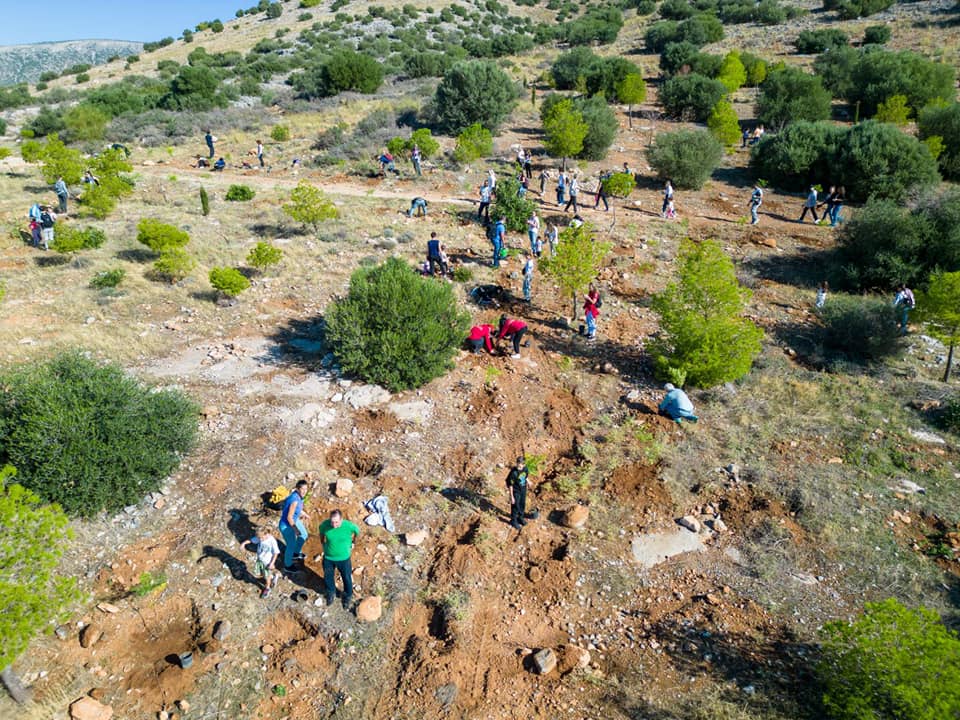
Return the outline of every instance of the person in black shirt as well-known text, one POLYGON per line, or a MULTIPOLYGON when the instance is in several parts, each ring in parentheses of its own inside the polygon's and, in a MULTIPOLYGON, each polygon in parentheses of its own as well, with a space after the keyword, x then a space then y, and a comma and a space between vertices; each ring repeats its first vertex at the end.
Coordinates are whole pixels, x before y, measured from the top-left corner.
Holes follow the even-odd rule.
POLYGON ((526 497, 529 471, 525 462, 524 455, 517 458, 516 465, 511 469, 506 482, 509 491, 511 504, 511 526, 518 530, 527 522, 524 518, 525 514, 526 497))

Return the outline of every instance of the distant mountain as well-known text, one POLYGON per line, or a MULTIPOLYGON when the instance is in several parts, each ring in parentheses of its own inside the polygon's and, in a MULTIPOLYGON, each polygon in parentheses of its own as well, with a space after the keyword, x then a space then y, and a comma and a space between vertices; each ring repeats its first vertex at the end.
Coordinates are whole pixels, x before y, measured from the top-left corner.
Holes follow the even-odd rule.
POLYGON ((0 86, 11 85, 22 82, 35 82, 39 80, 41 73, 48 71, 59 73, 76 64, 85 63, 93 65, 101 63, 116 55, 125 56, 137 53, 142 49, 142 43, 138 42, 114 40, 77 40, 71 41, 42 43, 8 46, 0 46, 0 86))

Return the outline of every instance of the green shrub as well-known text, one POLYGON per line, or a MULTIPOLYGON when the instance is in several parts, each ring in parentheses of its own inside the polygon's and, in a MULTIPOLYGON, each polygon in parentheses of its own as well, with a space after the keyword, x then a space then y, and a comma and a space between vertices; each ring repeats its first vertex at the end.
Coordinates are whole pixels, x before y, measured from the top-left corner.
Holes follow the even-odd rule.
POLYGON ((829 10, 837 10, 839 18, 845 20, 850 20, 869 16, 887 9, 894 3, 894 0, 824 0, 823 5, 824 9, 829 10))
POLYGON ((926 140, 936 137, 940 137, 942 150, 937 158, 941 172, 945 178, 956 181, 960 179, 960 103, 955 102, 950 104, 936 104, 925 107, 918 113, 918 125, 920 138, 926 140))
POLYGON ((472 162, 480 158, 489 156, 493 151, 493 140, 490 131, 477 122, 466 128, 458 134, 453 155, 458 162, 464 164, 472 162))
POLYGON ((667 113, 676 118, 701 122, 705 121, 711 110, 726 94, 727 90, 722 83, 695 73, 677 76, 666 81, 661 88, 659 98, 667 113))
POLYGON ((282 14, 282 5, 278 2, 270 2, 267 6, 265 14, 268 19, 274 19, 279 18, 282 14))
POLYGON ((20 483, 46 500, 60 504, 70 515, 90 517, 105 509, 114 512, 141 499, 147 493, 156 490, 194 444, 197 429, 198 407, 178 391, 155 391, 126 375, 118 365, 100 365, 77 352, 68 352, 46 362, 5 372, 0 383, 5 390, 0 406, 0 459, 18 467, 20 483))
POLYGON ((320 4, 321 0, 300 0, 299 7, 302 8, 307 9, 315 7, 320 4))
POLYGON ((729 147, 736 145, 740 140, 741 133, 739 123, 739 119, 731 103, 725 100, 721 100, 714 106, 707 120, 707 127, 711 134, 721 143, 729 147))
POLYGON ((960 398, 954 396, 946 401, 942 407, 938 419, 938 424, 944 429, 955 434, 960 435, 960 398))
POLYGON ((189 242, 190 238, 188 233, 173 226, 151 218, 144 218, 139 222, 137 227, 138 231, 137 240, 151 249, 154 253, 160 253, 170 248, 181 248, 189 242))
POLYGON ((569 226, 560 233, 557 253, 547 258, 543 258, 540 265, 545 275, 553 280, 561 293, 570 296, 572 302, 573 318, 578 314, 577 293, 585 291, 589 283, 594 281, 612 247, 612 243, 597 239, 591 222, 576 226, 569 226))
POLYGON ((839 720, 859 720, 863 718, 898 718, 904 720, 937 720, 960 715, 960 643, 955 632, 946 628, 936 612, 924 608, 908 609, 892 598, 882 602, 866 604, 864 614, 852 623, 837 621, 823 627, 822 658, 817 669, 823 688, 823 703, 830 716, 839 720))
POLYGON ((659 9, 659 13, 662 18, 672 20, 684 20, 696 14, 697 10, 692 4, 683 0, 664 0, 660 4, 659 9))
POLYGON ((575 105, 588 129, 583 141, 582 149, 576 157, 593 161, 604 159, 609 148, 615 138, 619 125, 615 114, 602 97, 592 97, 590 98, 578 98, 575 105))
POLYGON ((746 78, 745 85, 752 87, 756 87, 762 84, 766 78, 768 69, 766 61, 750 53, 744 52, 740 54, 740 59, 746 71, 746 78))
POLYGON ((290 140, 290 132, 288 127, 284 125, 275 125, 271 128, 270 135, 271 139, 277 142, 284 142, 290 140))
POLYGON ((248 265, 258 270, 263 270, 270 266, 278 264, 283 257, 283 253, 281 249, 265 241, 259 241, 254 248, 252 248, 246 259, 248 265))
POLYGON ((209 280, 212 286, 221 293, 230 297, 234 297, 250 287, 250 281, 238 270, 234 268, 222 267, 213 267, 209 273, 209 280))
POLYGON ((700 14, 680 22, 677 28, 677 40, 683 42, 689 42, 700 47, 722 40, 724 36, 723 24, 714 16, 700 14))
POLYGON ((566 42, 571 45, 586 45, 595 43, 606 44, 612 43, 616 38, 623 24, 622 14, 616 5, 607 5, 588 7, 585 13, 578 19, 564 23, 555 28, 554 33, 556 40, 566 42))
POLYGON ((710 240, 699 244, 687 239, 682 241, 679 259, 679 278, 653 299, 653 308, 660 318, 661 334, 651 347, 658 375, 664 379, 685 378, 686 382, 699 387, 709 387, 740 378, 748 372, 761 349, 762 330, 749 320, 741 316, 752 293, 738 284, 733 264, 718 242, 710 240))
POLYGON ((126 277, 126 271, 122 268, 116 268, 99 272, 93 277, 90 283, 91 287, 98 289, 104 289, 117 287, 126 277))
POLYGON ((227 103, 227 99, 222 93, 218 92, 221 80, 217 73, 211 68, 205 65, 187 65, 180 68, 176 76, 171 80, 168 92, 160 99, 159 103, 168 110, 197 112, 210 110, 216 107, 224 107, 227 103))
POLYGON ((201 186, 199 193, 200 198, 202 215, 205 217, 208 216, 210 211, 209 198, 208 194, 204 187, 201 186))
POLYGON ((541 106, 541 115, 544 132, 544 147, 548 155, 557 158, 562 158, 565 164, 566 158, 579 154, 583 148, 583 142, 588 131, 588 127, 581 114, 575 107, 573 100, 565 98, 555 101, 555 96, 551 96, 541 106))
POLYGON ((864 32, 863 45, 882 45, 887 43, 890 39, 892 33, 890 27, 883 25, 873 25, 867 27, 864 32))
POLYGON ((466 283, 472 281, 473 277, 473 272, 468 268, 462 265, 454 268, 452 275, 453 280, 460 283, 466 283))
POLYGON ((247 185, 242 185, 234 184, 229 187, 225 197, 226 201, 231 201, 242 202, 252 200, 255 195, 255 191, 247 185))
POLYGON ((66 127, 61 110, 54 110, 48 107, 43 107, 40 111, 29 123, 26 128, 33 133, 32 137, 38 137, 53 136, 64 131, 66 127))
POLYGON ((161 572, 154 573, 148 572, 143 572, 140 576, 137 584, 131 588, 130 593, 135 597, 144 597, 156 590, 164 588, 167 584, 167 578, 165 574, 161 572))
POLYGON ((636 186, 636 180, 633 174, 625 172, 620 173, 614 173, 603 179, 602 183, 604 192, 610 196, 623 199, 627 198, 632 193, 636 186))
POLYGON ((368 55, 350 51, 342 51, 337 53, 326 63, 324 73, 327 82, 328 88, 335 91, 328 94, 335 94, 342 91, 351 90, 367 94, 375 93, 382 83, 384 73, 382 64, 368 55))
POLYGON ((839 360, 858 363, 867 363, 879 360, 898 351, 900 347, 897 313, 888 299, 868 296, 850 296, 834 292, 817 312, 821 324, 816 338, 826 359, 834 361, 839 360))
POLYGON ((93 141, 100 140, 104 137, 109 117, 94 107, 82 103, 71 108, 64 113, 63 120, 65 133, 71 141, 93 141))
POLYGON ((820 182, 824 177, 835 177, 837 150, 847 133, 847 129, 825 122, 798 121, 790 124, 776 135, 766 135, 752 151, 751 162, 755 175, 766 179, 778 187, 796 190, 804 189, 812 183, 820 182))
POLYGON ((88 73, 81 73, 75 76, 75 84, 82 84, 87 82, 91 79, 88 73))
POLYGON ((849 38, 843 31, 835 28, 813 30, 804 30, 798 36, 795 42, 797 52, 801 54, 817 54, 849 45, 849 38))
POLYGON ((893 124, 898 126, 902 126, 907 124, 912 113, 911 109, 907 104, 907 98, 902 95, 894 95, 879 104, 874 119, 880 122, 893 124))
POLYGON ((437 88, 434 101, 438 124, 449 134, 457 133, 473 124, 478 123, 493 133, 511 112, 516 100, 516 92, 513 82, 496 64, 488 61, 466 61, 455 64, 444 76, 437 88))
POLYGON ((645 45, 648 52, 658 54, 662 52, 668 44, 679 41, 678 32, 679 23, 671 20, 663 20, 655 23, 648 28, 644 37, 645 45))
POLYGON ((723 155, 723 147, 710 133, 698 130, 681 130, 673 132, 657 134, 652 145, 647 151, 648 162, 662 180, 670 179, 675 187, 683 189, 700 189, 705 183, 719 163, 723 155))
POLYGON ((10 148, 2 147, 0 150, 0 160, 6 159, 6 158, 11 156, 12 152, 10 148))
POLYGON ((61 225, 55 234, 55 238, 50 248, 62 254, 71 254, 82 250, 99 248, 105 242, 105 235, 103 231, 97 228, 89 227, 82 229, 77 228, 71 225, 61 225))
POLYGON ((170 246, 160 251, 159 257, 153 264, 154 273, 160 279, 176 282, 185 278, 196 266, 196 260, 182 247, 170 246))
POLYGON ((337 207, 322 192, 304 180, 299 182, 297 186, 291 193, 290 202, 283 206, 283 212, 296 221, 311 226, 315 234, 319 234, 320 224, 324 221, 337 218, 339 214, 337 207))
POLYGON ((343 370, 368 382, 378 383, 393 391, 419 387, 452 367, 452 359, 462 343, 470 322, 469 316, 459 308, 451 286, 421 277, 402 260, 393 257, 378 267, 358 269, 352 276, 348 296, 334 303, 328 312, 326 337, 337 360, 343 370))
POLYGON ((493 217, 498 219, 502 216, 506 218, 505 224, 507 229, 518 232, 526 231, 526 222, 537 208, 536 203, 528 198, 522 198, 518 196, 519 182, 512 177, 500 178, 496 186, 495 199, 492 211, 493 217))
POLYGON ((762 86, 758 102, 758 117, 762 123, 776 129, 781 129, 789 123, 802 120, 813 121, 824 120, 830 117, 831 105, 831 95, 824 89, 821 79, 797 69, 785 67, 769 72, 762 86))
POLYGON ((717 79, 727 88, 728 92, 734 92, 747 82, 747 73, 744 65, 740 58, 740 53, 736 51, 731 51, 724 57, 718 73, 717 79))

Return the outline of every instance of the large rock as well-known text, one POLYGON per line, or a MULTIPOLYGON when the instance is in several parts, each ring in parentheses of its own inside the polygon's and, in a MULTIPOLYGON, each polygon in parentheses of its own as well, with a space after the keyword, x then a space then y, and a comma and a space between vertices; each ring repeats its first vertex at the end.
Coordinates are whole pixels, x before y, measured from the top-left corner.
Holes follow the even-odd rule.
POLYGON ((426 530, 421 530, 416 531, 405 534, 404 539, 406 545, 415 547, 421 545, 426 540, 428 535, 426 530))
POLYGON ((544 648, 535 653, 532 657, 533 665, 536 672, 541 675, 550 674, 557 666, 557 657, 555 652, 549 648, 544 648))
POLYGON ((220 641, 224 640, 231 634, 232 626, 229 620, 222 620, 217 622, 212 634, 213 639, 220 641))
POLYGON ((362 622, 375 622, 382 616, 382 600, 380 596, 370 596, 362 600, 359 604, 356 612, 358 620, 362 622))
POLYGON ((71 704, 69 709, 72 720, 110 720, 113 715, 113 710, 109 705, 105 705, 90 697, 84 697, 71 704))
POLYGON ((334 492, 335 496, 339 498, 345 498, 349 496, 353 490, 354 486, 353 481, 347 478, 341 478, 336 481, 334 492))
POLYGON ((96 624, 92 623, 85 626, 81 631, 79 637, 81 647, 88 648, 96 644, 103 637, 103 631, 96 624))
POLYGON ((574 670, 588 668, 591 658, 589 651, 574 645, 565 645, 561 651, 560 666, 560 672, 565 674, 574 670))
POLYGON ((688 530, 695 533, 699 533, 701 526, 699 521, 693 515, 687 515, 677 520, 677 523, 688 530))
POLYGON ((353 409, 358 409, 385 402, 389 400, 391 396, 388 390, 376 385, 358 385, 347 390, 344 395, 344 401, 348 403, 353 409))
POLYGON ((579 529, 584 527, 587 521, 589 514, 589 509, 583 505, 576 505, 564 512, 563 519, 563 525, 572 529, 579 529))

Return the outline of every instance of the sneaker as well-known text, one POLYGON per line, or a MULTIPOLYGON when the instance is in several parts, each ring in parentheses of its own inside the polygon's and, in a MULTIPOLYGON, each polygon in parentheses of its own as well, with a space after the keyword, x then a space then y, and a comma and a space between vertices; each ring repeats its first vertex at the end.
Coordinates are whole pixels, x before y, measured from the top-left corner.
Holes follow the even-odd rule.
POLYGON ((335 600, 335 596, 327 596, 325 599, 325 603, 327 607, 330 607, 334 605, 335 600))
POLYGON ((266 598, 269 596, 270 592, 270 588, 265 588, 261 591, 260 596, 262 598, 266 598))
POLYGON ((510 525, 514 528, 518 530, 522 529, 522 524, 515 522, 511 522, 510 525))
POLYGON ((518 353, 514 353, 516 354, 512 354, 511 357, 513 359, 520 359, 521 357, 522 356, 518 353))

